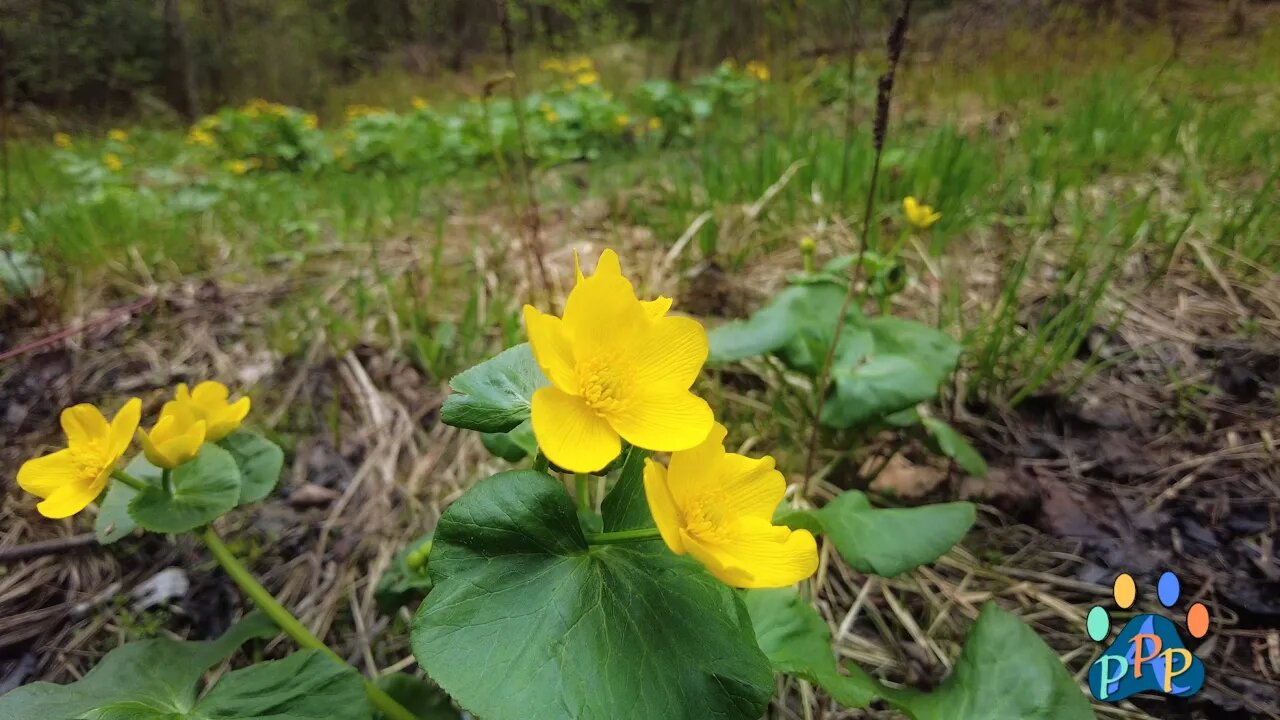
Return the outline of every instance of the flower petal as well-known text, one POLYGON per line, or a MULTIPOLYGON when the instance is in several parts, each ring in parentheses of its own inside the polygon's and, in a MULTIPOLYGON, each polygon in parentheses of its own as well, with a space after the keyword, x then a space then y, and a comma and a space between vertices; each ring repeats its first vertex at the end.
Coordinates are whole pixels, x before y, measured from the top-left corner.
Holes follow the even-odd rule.
POLYGON ((63 487, 82 480, 83 465, 76 461, 71 449, 64 449, 53 453, 26 461, 20 468, 17 475, 17 483, 23 490, 40 498, 47 498, 63 487))
POLYGON ((207 425, 205 437, 208 442, 217 442, 239 427, 251 409, 251 402, 248 396, 244 396, 235 402, 216 411, 212 416, 204 415, 207 425))
POLYGON ((775 462, 771 455, 756 459, 733 453, 726 453, 720 463, 717 474, 704 478, 704 491, 710 493, 718 510, 726 517, 756 518, 770 522, 785 494, 786 482, 782 474, 775 469, 775 462))
POLYGON ((601 253, 598 259, 592 276, 613 276, 622 277, 619 255, 611 248, 606 248, 601 253))
POLYGON ((106 482, 106 473, 95 479, 82 480, 65 486, 51 494, 48 498, 37 504, 37 511, 45 517, 52 519, 60 519, 74 515, 82 510, 97 498, 106 482))
POLYGON ((176 466, 194 459, 199 452, 205 440, 206 434, 206 425, 204 421, 197 421, 183 433, 169 439, 163 446, 163 454, 176 466))
POLYGON ((816 571, 818 564, 816 541, 810 532, 771 525, 767 520, 745 518, 736 522, 722 535, 723 540, 711 543, 699 538, 697 552, 690 546, 690 553, 707 565, 709 570, 727 584, 747 588, 773 588, 791 585, 810 576, 816 571), (711 563, 698 557, 699 553, 707 556, 711 563), (717 573, 717 567, 725 568, 717 573))
POLYGON ((653 322, 647 341, 637 347, 635 374, 636 383, 645 386, 670 390, 687 390, 692 386, 708 357, 709 345, 705 328, 698 321, 685 317, 662 317, 653 322))
POLYGON ((617 355, 624 352, 628 357, 646 334, 647 320, 630 282, 621 276, 597 276, 586 279, 576 285, 567 298, 563 318, 563 326, 574 351, 574 357, 579 362, 602 354, 617 355))
POLYGON ((191 401, 203 409, 211 409, 221 407, 227 403, 229 396, 229 389, 224 385, 216 381, 209 380, 199 383, 191 392, 191 401))
POLYGON ((707 544, 682 529, 681 534, 683 543, 689 554, 705 567, 714 576, 722 582, 733 587, 747 587, 752 579, 751 574, 743 569, 734 565, 732 555, 717 546, 707 544))
POLYGON ((643 478, 646 496, 651 514, 664 541, 672 552, 678 555, 686 554, 682 536, 680 516, 667 483, 668 472, 666 468, 651 459, 646 459, 643 478))
POLYGON ((652 301, 640 301, 643 307, 646 315, 652 322, 662 318, 670 309, 672 305, 672 299, 664 296, 660 296, 652 301))
POLYGON ((539 388, 533 395, 531 411, 532 428, 539 446, 550 461, 560 467, 573 472, 592 472, 602 469, 621 453, 621 443, 618 434, 580 398, 566 393, 552 386, 539 388))
POLYGON ((112 419, 110 427, 110 437, 108 446, 109 460, 113 464, 128 448, 140 423, 141 405, 141 399, 133 398, 125 403, 112 419))
POLYGON ((618 409, 610 412, 607 417, 610 426, 633 445, 649 450, 673 452, 692 448, 706 439, 714 423, 714 415, 706 401, 685 390, 673 392, 643 392, 647 388, 641 388, 642 392, 618 409))
POLYGON ((525 305, 523 311, 524 320, 529 340, 535 359, 539 366, 556 387, 570 394, 578 394, 578 380, 576 376, 573 349, 564 330, 563 321, 555 316, 543 313, 529 305, 525 305))
POLYGON ((713 423, 712 428, 703 442, 690 449, 672 453, 667 474, 667 485, 674 500, 681 507, 686 507, 705 492, 707 483, 712 482, 721 473, 721 463, 726 454, 723 445, 727 432, 724 426, 719 423, 713 423))
POLYGON ((60 417, 61 424, 68 441, 68 447, 73 448, 99 442, 105 439, 109 434, 110 429, 106 419, 96 407, 87 403, 81 403, 63 410, 60 417))

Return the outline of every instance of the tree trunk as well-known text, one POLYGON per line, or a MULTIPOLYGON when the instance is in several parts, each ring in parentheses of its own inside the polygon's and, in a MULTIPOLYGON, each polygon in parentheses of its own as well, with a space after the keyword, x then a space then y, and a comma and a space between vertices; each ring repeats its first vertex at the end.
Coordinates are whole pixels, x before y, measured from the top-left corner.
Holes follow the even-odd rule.
POLYGON ((199 114, 199 105, 197 96, 194 69, 191 62, 188 38, 182 19, 178 0, 164 0, 165 47, 166 65, 166 90, 168 103, 186 119, 190 120, 199 114))

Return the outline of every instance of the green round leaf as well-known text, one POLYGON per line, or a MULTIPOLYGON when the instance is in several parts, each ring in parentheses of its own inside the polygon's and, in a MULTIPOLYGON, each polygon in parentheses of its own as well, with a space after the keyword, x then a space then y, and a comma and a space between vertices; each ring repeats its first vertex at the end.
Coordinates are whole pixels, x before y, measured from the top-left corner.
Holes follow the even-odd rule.
POLYGON ((824 688, 836 701, 849 708, 865 707, 881 694, 879 684, 857 666, 847 665, 845 674, 838 668, 830 642, 830 632, 826 623, 814 608, 797 594, 794 588, 752 590, 744 593, 746 606, 750 614, 758 642, 776 671, 804 678, 824 688))
POLYGON ((353 668, 332 658, 319 650, 303 650, 279 661, 263 662, 229 673, 218 682, 187 718, 196 719, 268 718, 272 720, 368 720, 373 714, 359 674, 353 668))
POLYGON ((257 434, 243 430, 238 430, 218 441, 218 446, 230 453, 239 470, 241 478, 241 487, 239 501, 241 505, 262 500, 273 490, 278 482, 283 468, 284 454, 279 446, 257 434))
POLYGON ((173 490, 172 496, 158 486, 138 494, 129 506, 129 513, 140 527, 152 532, 175 533, 185 532, 203 526, 232 509, 238 504, 241 491, 240 473, 231 454, 216 445, 205 444, 195 459, 174 469, 171 475, 173 490))
POLYGON ((447 397, 441 411, 441 420, 446 424, 487 433, 506 433, 530 417, 531 399, 534 391, 549 383, 534 360, 531 348, 526 342, 512 347, 454 377, 449 383, 453 393, 447 397))
POLYGON ((886 690, 886 697, 895 705, 905 710, 916 720, 1094 720, 1094 715, 1089 702, 1054 652, 1027 626, 992 602, 986 602, 952 673, 936 691, 929 693, 901 690, 886 690))
POLYGON ((892 577, 924 564, 933 562, 963 538, 975 520, 975 506, 966 502, 945 503, 912 508, 874 509, 862 492, 846 491, 820 509, 789 511, 780 520, 793 528, 803 528, 825 534, 835 545, 841 556, 857 571, 892 577))
POLYGON ((773 692, 770 666, 756 644, 748 615, 737 594, 711 577, 696 562, 670 554, 660 542, 587 547, 572 504, 561 483, 537 471, 513 471, 485 479, 447 509, 439 522, 428 566, 435 585, 418 612, 412 632, 413 650, 424 670, 461 705, 485 720, 523 720, 533 717, 573 717, 581 720, 680 719, 757 720, 773 692))
MULTIPOLYGON (((111 480, 106 495, 99 508, 99 512, 95 522, 95 534, 100 544, 104 545, 111 544, 129 535, 137 528, 137 524, 129 513, 129 506, 138 494, 136 490, 120 481, 111 480)), ((148 462, 144 454, 140 453, 126 465, 125 471, 133 477, 153 484, 158 487, 161 481, 161 469, 148 462)))

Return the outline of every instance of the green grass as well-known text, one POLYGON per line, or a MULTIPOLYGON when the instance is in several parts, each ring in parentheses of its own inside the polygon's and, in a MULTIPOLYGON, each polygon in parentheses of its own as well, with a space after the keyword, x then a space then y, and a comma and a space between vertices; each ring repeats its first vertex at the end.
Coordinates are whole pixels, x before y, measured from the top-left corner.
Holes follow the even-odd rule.
MULTIPOLYGON (((918 276, 925 270, 902 240, 901 198, 915 194, 944 214, 927 239, 929 253, 944 260, 942 323, 966 344, 971 393, 1016 402, 1052 382, 1077 355, 1088 328, 1116 322, 1099 305, 1115 289, 1120 263, 1138 253, 1163 270, 1179 245, 1192 238, 1210 248, 1216 263, 1237 278, 1269 278, 1280 266, 1280 247, 1274 242, 1280 142, 1276 87, 1280 87, 1280 31, 1273 29, 1243 45, 1230 39, 1187 50, 1189 57, 1169 63, 1171 45, 1163 34, 1118 29, 1048 38, 1018 34, 977 60, 962 57, 904 66, 874 207, 872 248, 904 248, 918 276), (979 251, 998 254, 1002 277, 974 303, 963 258, 979 251), (1051 313, 1030 324, 1022 311, 1028 284, 1041 286, 1051 313)), ((71 166, 45 142, 13 146, 11 216, 22 227, 6 238, 11 251, 37 256, 47 270, 47 292, 66 304, 86 284, 214 274, 233 268, 243 280, 283 270, 296 275, 295 289, 270 321, 272 341, 287 353, 304 351, 307 334, 320 327, 337 347, 386 343, 441 378, 520 335, 515 287, 486 288, 466 247, 478 247, 507 281, 522 267, 509 205, 528 210, 509 155, 501 168, 483 156, 463 170, 438 166, 427 156, 416 166, 385 171, 345 171, 338 163, 299 172, 253 172, 239 177, 193 156, 179 131, 137 131, 124 173, 92 179, 107 142, 85 136, 74 139, 84 166, 71 166), (387 238, 422 244, 410 267, 389 270, 375 260, 387 238), (323 262, 335 245, 347 253, 347 264, 323 262), (449 217, 483 218, 454 226, 449 217)), ((713 216, 681 259, 684 266, 708 257, 730 270, 749 268, 833 221, 859 226, 871 166, 870 116, 877 58, 858 61, 853 138, 844 137, 843 67, 781 63, 788 71, 696 127, 686 141, 619 143, 585 162, 541 162, 534 177, 541 206, 558 213, 601 198, 610 208, 610 233, 630 224, 650 229, 660 243, 671 244, 705 211, 713 216), (749 228, 741 222, 742 207, 757 200, 796 162, 800 168, 749 228)), ((343 130, 334 127, 325 136, 340 144, 343 130)), ((408 92, 397 77, 393 101, 408 92)))

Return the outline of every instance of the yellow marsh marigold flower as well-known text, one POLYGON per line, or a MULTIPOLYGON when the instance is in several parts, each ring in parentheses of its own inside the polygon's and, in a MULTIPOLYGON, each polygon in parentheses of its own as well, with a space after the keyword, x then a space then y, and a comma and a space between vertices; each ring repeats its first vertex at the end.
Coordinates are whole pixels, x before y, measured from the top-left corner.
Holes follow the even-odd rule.
POLYGON ((67 439, 67 448, 26 462, 18 471, 17 484, 25 491, 43 499, 36 507, 43 516, 57 519, 71 516, 82 510, 102 492, 116 463, 129 446, 140 419, 141 401, 135 398, 128 401, 109 423, 97 408, 86 403, 65 409, 61 415, 61 424, 67 439))
POLYGON ((63 149, 71 148, 72 144, 72 138, 67 133, 60 132, 53 134, 53 141, 56 146, 63 149))
POLYGON ((119 129, 113 129, 108 132, 108 137, 110 140, 122 143, 128 141, 128 133, 119 129))
POLYGON ((652 131, 656 131, 662 128, 663 123, 660 117, 655 116, 649 118, 647 122, 648 129, 652 131))
POLYGON ((318 126, 318 117, 313 113, 308 113, 304 115, 302 120, 304 128, 315 130, 318 126))
POLYGON ((419 97, 413 97, 411 100, 411 104, 412 108, 419 111, 428 109, 430 105, 426 99, 419 97))
POLYGON ((629 125, 630 119, 628 115, 620 113, 614 116, 614 125, 619 129, 624 129, 629 125))
POLYGON ((123 168, 123 162, 117 154, 113 153, 107 153, 103 159, 104 164, 111 172, 120 172, 123 168))
POLYGON ((247 161, 239 159, 231 160, 224 163, 224 168, 235 175, 245 175, 253 166, 247 161))
POLYGON ((170 402, 165 405, 169 412, 163 412, 149 433, 140 429, 137 432, 146 457, 154 466, 171 469, 196 458, 206 438, 206 422, 198 418, 190 408, 170 402))
POLYGON ((186 140, 187 144, 204 147, 212 147, 214 144, 214 140, 211 134, 205 130, 199 127, 192 127, 189 131, 186 140))
POLYGON ((770 80, 770 72, 767 66, 760 62, 754 60, 747 63, 744 68, 745 72, 760 81, 764 82, 770 80))
POLYGON ((916 198, 909 196, 903 199, 904 213, 909 223, 917 230, 926 230, 941 217, 940 213, 934 211, 931 206, 919 203, 916 198))
POLYGON ((543 113, 545 121, 551 124, 558 122, 559 117, 557 113, 553 110, 548 109, 543 113))
POLYGON ((162 415, 177 414, 185 411, 193 415, 195 420, 202 420, 205 424, 205 442, 217 442, 238 428, 250 410, 250 400, 246 395, 233 403, 229 403, 229 389, 224 385, 215 381, 205 381, 200 383, 191 391, 185 383, 177 385, 174 400, 167 402, 162 409, 162 415))
POLYGON ((565 66, 558 58, 551 58, 541 61, 540 68, 545 71, 558 72, 564 72, 565 66))
POLYGON ((754 459, 724 451, 725 428, 717 422, 706 439, 697 447, 672 454, 669 467, 646 459, 644 482, 648 503, 663 540, 675 554, 690 554, 719 579, 732 587, 767 588, 788 586, 812 575, 818 567, 817 543, 810 532, 772 524, 773 514, 783 497, 786 483, 770 456, 754 459))
POLYGON ((612 250, 604 250, 591 277, 583 277, 579 270, 577 283, 567 298, 562 319, 525 305, 524 320, 535 359, 552 383, 536 391, 532 399, 532 426, 538 444, 551 462, 573 472, 599 471, 619 455, 623 438, 637 447, 659 451, 686 450, 703 441, 715 420, 708 404, 689 390, 707 358, 709 349, 706 331, 695 319, 666 316, 672 302, 666 297, 644 303, 637 299, 632 284, 621 273, 618 257, 612 250))
POLYGON ((576 76, 576 81, 578 84, 583 86, 590 85, 597 83, 599 79, 598 73, 593 70, 582 72, 576 76))

